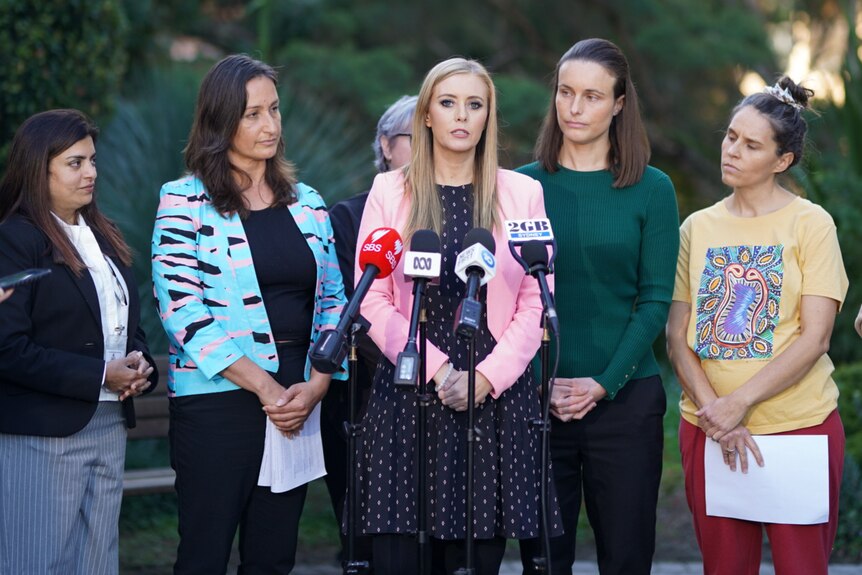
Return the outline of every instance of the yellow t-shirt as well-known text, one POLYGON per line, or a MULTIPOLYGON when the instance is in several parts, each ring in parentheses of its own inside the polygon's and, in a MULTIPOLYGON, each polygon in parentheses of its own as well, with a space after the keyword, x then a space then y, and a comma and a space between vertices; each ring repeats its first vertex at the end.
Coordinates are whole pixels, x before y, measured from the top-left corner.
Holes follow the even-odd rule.
MULTIPOLYGON (((750 379, 773 358, 782 353, 800 335, 800 307, 803 294, 827 297, 842 303, 849 286, 832 218, 824 209, 798 196, 781 209, 760 217, 737 217, 730 213, 723 200, 690 216, 682 223, 680 247, 673 300, 691 303, 692 309, 687 338, 713 388, 719 396, 727 395, 750 379)), ((743 422, 753 434, 776 433, 820 424, 837 407, 838 389, 831 377, 834 366, 825 353, 798 383, 752 408, 743 422)), ((680 403, 681 416, 696 426, 696 405, 683 393, 680 403)))

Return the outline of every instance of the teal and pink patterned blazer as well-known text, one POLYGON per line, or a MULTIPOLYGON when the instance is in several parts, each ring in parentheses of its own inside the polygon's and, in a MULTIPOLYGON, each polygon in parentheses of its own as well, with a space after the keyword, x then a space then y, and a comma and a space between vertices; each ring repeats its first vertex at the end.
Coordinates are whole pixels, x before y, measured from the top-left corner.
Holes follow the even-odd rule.
MULTIPOLYGON (((277 354, 243 225, 237 213, 227 217, 220 215, 213 206, 202 182, 192 175, 162 186, 152 241, 152 277, 161 320, 169 339, 170 366, 168 376, 169 395, 182 396, 237 390, 237 386, 219 374, 244 355, 269 372, 276 372, 278 368, 277 354)), ((296 187, 298 199, 289 209, 313 253, 317 266, 317 276, 314 319, 311 328, 311 345, 322 330, 334 328, 346 302, 328 214, 323 198, 311 188, 299 182, 296 187)), ((346 367, 333 378, 346 379, 346 367)), ((310 363, 306 360, 305 379, 310 375, 310 363)))

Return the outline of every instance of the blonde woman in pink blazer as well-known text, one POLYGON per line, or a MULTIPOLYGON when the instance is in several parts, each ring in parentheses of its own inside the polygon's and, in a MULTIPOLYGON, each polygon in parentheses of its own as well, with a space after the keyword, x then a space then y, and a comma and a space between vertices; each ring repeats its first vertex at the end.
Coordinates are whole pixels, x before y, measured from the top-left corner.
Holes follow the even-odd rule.
POLYGON ((495 86, 480 63, 455 57, 436 65, 427 75, 419 95, 413 126, 411 163, 403 169, 376 176, 360 225, 359 239, 381 226, 397 229, 408 246, 414 231, 429 228, 440 234, 442 260, 440 284, 429 288, 426 304, 428 323, 426 380, 435 393, 428 411, 426 491, 417 494, 416 391, 393 385, 394 362, 406 343, 412 298, 412 283, 403 276, 403 263, 387 278, 373 282, 360 311, 372 324, 370 335, 382 351, 360 441, 358 465, 360 532, 373 536, 373 566, 375 574, 416 572, 417 497, 426 497, 434 572, 451 572, 464 565, 467 377, 467 344, 453 335, 454 310, 466 294, 465 284, 454 274, 454 263, 466 233, 475 226, 491 230, 496 240, 497 274, 479 293, 485 311, 476 337, 476 426, 481 434, 475 445, 474 529, 476 574, 497 574, 508 538, 533 538, 539 532, 539 433, 529 422, 539 414, 538 377, 529 365, 540 344, 542 306, 538 286, 508 252, 503 221, 545 217, 541 185, 530 178, 498 167, 495 86))

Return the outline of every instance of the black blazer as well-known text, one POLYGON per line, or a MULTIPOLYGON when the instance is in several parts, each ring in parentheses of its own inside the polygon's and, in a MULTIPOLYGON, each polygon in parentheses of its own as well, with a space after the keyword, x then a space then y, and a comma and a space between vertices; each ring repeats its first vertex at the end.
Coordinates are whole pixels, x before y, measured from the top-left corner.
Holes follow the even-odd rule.
MULTIPOLYGON (((0 276, 31 268, 50 268, 52 273, 36 282, 19 286, 8 300, 0 305, 0 432, 12 434, 65 437, 80 431, 91 419, 97 407, 104 369, 104 341, 97 292, 89 272, 77 277, 66 265, 53 263, 51 245, 47 236, 21 215, 15 214, 0 225, 0 276)), ((139 325, 140 309, 137 286, 131 269, 112 257, 125 280, 130 297, 129 305, 127 353, 135 349, 144 352, 152 366, 144 334, 139 325)), ((123 404, 127 427, 135 427, 134 402, 128 398, 123 404)), ((94 232, 105 253, 110 253, 108 245, 94 228, 94 232)), ((158 375, 154 367, 149 391, 157 384, 158 375)))
MULTIPOLYGON (((342 274, 346 297, 352 300, 355 284, 354 264, 357 244, 366 238, 358 238, 359 227, 369 193, 365 192, 336 203, 328 210, 335 240, 335 247, 340 270, 342 274)), ((358 339, 359 368, 357 372, 357 383, 359 394, 359 413, 364 413, 370 393, 376 368, 381 352, 368 335, 364 333, 358 339)), ((348 385, 331 385, 326 397, 329 403, 340 401, 346 406, 348 385)), ((340 428, 342 421, 336 421, 335 425, 340 428)))

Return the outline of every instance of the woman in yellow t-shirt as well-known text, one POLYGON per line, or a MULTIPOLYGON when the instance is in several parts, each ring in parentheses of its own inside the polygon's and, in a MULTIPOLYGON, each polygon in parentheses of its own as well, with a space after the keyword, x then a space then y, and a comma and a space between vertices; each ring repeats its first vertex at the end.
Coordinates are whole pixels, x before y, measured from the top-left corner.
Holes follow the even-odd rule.
POLYGON ((735 107, 721 147, 721 180, 734 191, 715 205, 692 214, 682 225, 676 283, 667 328, 668 353, 682 387, 680 441, 687 497, 706 573, 717 575, 758 574, 764 528, 770 541, 776 574, 827 575, 828 561, 837 526, 837 512, 844 451, 844 432, 837 409, 838 390, 830 375, 834 368, 827 353, 835 316, 845 298, 848 283, 832 218, 820 207, 787 191, 775 178, 800 161, 807 131, 803 113, 813 92, 784 77, 763 92, 746 97, 735 107), (709 449, 707 438, 720 444, 723 461, 733 471, 749 472, 749 464, 766 465, 754 436, 769 434, 824 435, 828 437, 829 512, 827 522, 810 525, 764 523, 707 514, 704 458, 709 449))

